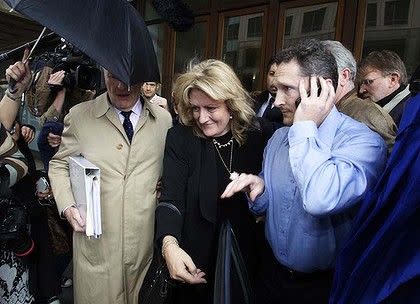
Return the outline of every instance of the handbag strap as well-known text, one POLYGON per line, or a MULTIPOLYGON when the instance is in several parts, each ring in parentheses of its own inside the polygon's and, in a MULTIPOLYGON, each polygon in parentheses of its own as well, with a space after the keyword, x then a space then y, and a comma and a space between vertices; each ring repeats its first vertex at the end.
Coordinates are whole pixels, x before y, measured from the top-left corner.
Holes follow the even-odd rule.
POLYGON ((232 227, 230 227, 230 233, 232 241, 231 253, 235 267, 242 288, 245 304, 249 304, 253 303, 252 298, 252 289, 249 278, 248 274, 243 257, 240 250, 236 237, 233 231, 232 227))
POLYGON ((219 236, 218 245, 217 259, 215 273, 214 294, 214 298, 213 300, 214 304, 230 304, 229 290, 226 285, 226 278, 230 276, 230 266, 226 268, 226 263, 228 260, 230 264, 230 248, 226 248, 226 239, 228 230, 225 223, 223 223, 220 232, 219 236), (226 271, 229 272, 226 277, 226 271))
POLYGON ((214 304, 230 304, 230 283, 231 259, 233 260, 233 264, 237 273, 243 293, 245 304, 253 304, 252 290, 250 282, 243 258, 235 235, 229 221, 224 221, 221 227, 218 243, 218 247, 217 260, 215 274, 214 297, 214 304))

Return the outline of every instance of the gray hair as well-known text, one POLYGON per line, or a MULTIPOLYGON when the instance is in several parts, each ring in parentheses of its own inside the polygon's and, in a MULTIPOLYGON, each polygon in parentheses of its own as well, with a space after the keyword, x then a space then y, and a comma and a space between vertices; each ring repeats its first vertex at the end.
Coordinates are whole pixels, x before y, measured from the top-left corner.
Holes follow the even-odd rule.
POLYGON ((334 57, 336 61, 339 75, 345 68, 349 69, 351 76, 351 80, 355 82, 357 71, 357 66, 356 62, 352 53, 338 41, 329 40, 325 40, 321 42, 325 47, 334 57))

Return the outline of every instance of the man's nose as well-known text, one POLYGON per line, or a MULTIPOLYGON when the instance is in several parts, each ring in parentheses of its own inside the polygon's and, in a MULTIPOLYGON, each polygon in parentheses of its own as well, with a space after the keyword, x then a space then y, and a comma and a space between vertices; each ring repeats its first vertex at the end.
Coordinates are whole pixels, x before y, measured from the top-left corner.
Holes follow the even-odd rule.
POLYGON ((123 82, 119 81, 118 80, 117 87, 119 89, 127 89, 127 87, 123 82))
POLYGON ((277 92, 274 103, 272 104, 276 107, 281 107, 279 106, 284 104, 284 98, 282 98, 281 94, 278 92, 277 92))
POLYGON ((365 84, 361 83, 363 84, 360 84, 359 89, 359 93, 363 93, 366 92, 365 84))

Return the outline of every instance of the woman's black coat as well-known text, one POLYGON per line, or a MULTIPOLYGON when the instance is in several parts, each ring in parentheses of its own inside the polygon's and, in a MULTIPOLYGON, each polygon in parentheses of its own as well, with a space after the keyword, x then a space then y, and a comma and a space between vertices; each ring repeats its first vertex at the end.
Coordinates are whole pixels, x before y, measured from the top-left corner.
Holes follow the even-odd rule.
MULTIPOLYGON (((162 181, 162 193, 156 213, 156 240, 160 240, 166 235, 172 235, 179 241, 180 245, 191 257, 196 266, 205 272, 208 280, 212 281, 216 254, 215 249, 221 220, 218 214, 218 198, 220 194, 218 187, 217 174, 216 155, 212 141, 194 135, 191 128, 179 125, 170 129, 167 135, 164 159, 162 181)), ((248 205, 244 193, 237 193, 235 199, 221 203, 229 204, 227 213, 237 237, 245 258, 246 261, 248 256, 255 256, 255 252, 248 251, 258 251, 258 245, 254 243, 257 233, 263 233, 255 226, 255 221, 248 209, 248 205)), ((248 132, 246 143, 242 146, 236 160, 240 167, 233 168, 240 173, 249 173, 258 174, 261 168, 262 156, 266 140, 259 131, 248 132)))

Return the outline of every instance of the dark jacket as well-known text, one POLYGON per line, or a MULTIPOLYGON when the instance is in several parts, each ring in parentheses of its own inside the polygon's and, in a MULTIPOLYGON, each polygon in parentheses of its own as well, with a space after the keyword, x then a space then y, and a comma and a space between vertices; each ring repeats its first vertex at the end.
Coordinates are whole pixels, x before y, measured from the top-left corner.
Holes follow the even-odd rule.
MULTIPOLYGON (((258 120, 260 124, 262 131, 269 139, 275 131, 279 128, 284 126, 283 121, 283 117, 282 113, 279 108, 273 106, 269 111, 265 111, 263 117, 259 117, 258 120)), ((267 100, 269 96, 269 91, 265 90, 255 97, 254 102, 254 110, 257 114, 261 107, 267 100)))
MULTIPOLYGON (((205 272, 208 280, 208 287, 212 289, 211 279, 214 273, 215 251, 220 224, 218 216, 218 183, 217 176, 216 155, 211 140, 200 138, 194 135, 191 128, 179 125, 170 129, 167 134, 162 177, 162 193, 159 204, 156 210, 156 241, 167 235, 172 235, 178 239, 181 247, 190 255, 196 266, 205 272)), ((248 205, 244 193, 239 193, 236 200, 227 202, 232 209, 234 216, 230 219, 240 245, 251 242, 256 232, 255 221, 248 209, 248 205)), ((239 172, 258 174, 261 167, 263 150, 266 142, 263 136, 250 132, 246 143, 241 147, 241 151, 238 155, 239 162, 246 165, 234 168, 239 172)), ((250 248, 257 247, 254 242, 250 248)))

